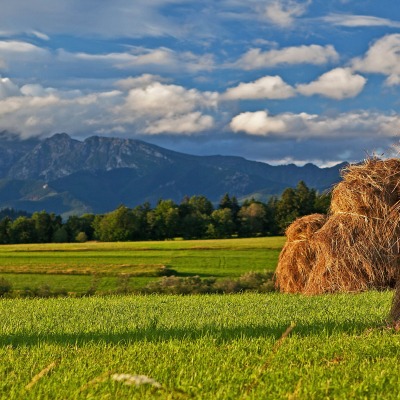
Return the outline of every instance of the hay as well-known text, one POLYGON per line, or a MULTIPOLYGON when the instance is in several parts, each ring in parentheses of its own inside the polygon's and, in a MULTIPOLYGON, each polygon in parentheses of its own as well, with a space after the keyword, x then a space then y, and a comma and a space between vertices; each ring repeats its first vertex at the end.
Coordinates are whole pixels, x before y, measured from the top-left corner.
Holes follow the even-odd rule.
POLYGON ((326 218, 325 214, 312 214, 298 218, 286 229, 285 234, 289 242, 300 240, 305 240, 310 239, 315 232, 322 227, 325 222, 326 218))
MULTIPOLYGON (((313 216, 295 222, 287 230, 288 241, 281 253, 277 270, 277 285, 281 291, 314 294, 340 292, 357 292, 372 288, 381 289, 394 286, 399 271, 400 203, 400 159, 380 160, 372 157, 361 164, 347 166, 342 172, 342 181, 333 189, 331 205, 328 217, 319 225, 313 226, 313 216), (302 237, 302 245, 296 243, 295 237, 302 237)), ((400 283, 398 283, 397 305, 392 307, 392 313, 400 317, 400 283), (398 306, 398 311, 394 310, 398 306)))
POLYGON ((397 254, 392 249, 396 243, 394 238, 390 241, 391 235, 383 230, 389 226, 382 226, 384 221, 355 214, 340 213, 331 215, 323 227, 314 234, 311 243, 314 249, 316 259, 312 270, 309 275, 303 292, 307 294, 315 294, 339 292, 357 292, 366 290, 371 288, 380 289, 386 288, 394 285, 397 268, 397 254))
POLYGON ((329 213, 334 214, 340 212, 345 212, 380 218, 385 218, 386 214, 395 206, 400 199, 400 160, 396 159, 380 160, 374 158, 366 160, 363 164, 351 165, 341 171, 343 180, 335 187, 332 193, 332 199, 329 213))
POLYGON ((288 293, 295 293, 302 292, 307 282, 308 276, 315 262, 315 251, 310 245, 309 240, 316 231, 322 227, 327 217, 322 214, 313 214, 296 219, 287 229, 286 232, 287 240, 280 254, 278 264, 276 271, 276 286, 282 291, 288 293))

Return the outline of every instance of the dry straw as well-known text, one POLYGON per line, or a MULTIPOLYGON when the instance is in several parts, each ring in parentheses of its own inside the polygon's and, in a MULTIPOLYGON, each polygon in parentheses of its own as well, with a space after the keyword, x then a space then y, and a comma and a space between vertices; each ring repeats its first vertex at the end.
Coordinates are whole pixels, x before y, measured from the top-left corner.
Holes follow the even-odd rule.
POLYGON ((287 229, 286 232, 287 240, 280 254, 278 265, 276 271, 276 284, 282 292, 293 293, 303 292, 312 268, 315 263, 315 249, 311 246, 310 241, 314 233, 324 225, 327 216, 321 214, 313 214, 296 219, 287 229))
POLYGON ((299 230, 299 224, 307 224, 306 217, 287 228, 288 240, 281 254, 277 270, 277 284, 281 291, 314 294, 347 291, 360 291, 372 288, 380 289, 393 286, 397 277, 399 253, 398 242, 400 235, 400 160, 396 159, 381 160, 371 157, 360 164, 347 166, 342 172, 342 180, 333 190, 329 215, 321 226, 310 223, 309 227, 301 226, 301 231, 306 233, 303 246, 295 247, 295 240, 289 238, 289 233, 299 230))

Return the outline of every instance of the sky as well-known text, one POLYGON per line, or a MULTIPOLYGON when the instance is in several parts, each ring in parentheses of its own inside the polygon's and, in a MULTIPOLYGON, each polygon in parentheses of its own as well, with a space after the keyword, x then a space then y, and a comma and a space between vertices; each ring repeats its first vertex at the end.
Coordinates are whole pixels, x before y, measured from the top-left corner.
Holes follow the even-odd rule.
POLYGON ((198 0, 32 0, 8 0, 1 5, 0 20, 0 129, 25 139, 32 137, 47 137, 63 131, 80 140, 93 135, 139 139, 177 151, 199 155, 234 155, 274 164, 294 163, 300 165, 311 162, 321 166, 330 166, 343 161, 358 161, 370 155, 386 156, 397 155, 400 130, 399 100, 400 86, 400 10, 396 0, 198 0))

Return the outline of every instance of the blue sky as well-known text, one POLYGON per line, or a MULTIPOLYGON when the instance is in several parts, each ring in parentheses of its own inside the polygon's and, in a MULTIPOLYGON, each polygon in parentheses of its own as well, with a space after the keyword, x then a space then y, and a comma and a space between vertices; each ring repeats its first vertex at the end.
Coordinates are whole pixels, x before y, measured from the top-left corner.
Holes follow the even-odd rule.
POLYGON ((0 16, 0 131, 5 130, 23 137, 46 137, 58 132, 66 132, 79 139, 94 135, 140 139, 178 151, 201 155, 212 154, 237 155, 274 164, 312 162, 325 167, 343 161, 357 161, 369 154, 390 155, 396 151, 400 130, 399 100, 400 76, 400 11, 396 1, 380 0, 301 0, 202 0, 74 0, 50 2, 46 0, 14 0, 2 5, 0 16))

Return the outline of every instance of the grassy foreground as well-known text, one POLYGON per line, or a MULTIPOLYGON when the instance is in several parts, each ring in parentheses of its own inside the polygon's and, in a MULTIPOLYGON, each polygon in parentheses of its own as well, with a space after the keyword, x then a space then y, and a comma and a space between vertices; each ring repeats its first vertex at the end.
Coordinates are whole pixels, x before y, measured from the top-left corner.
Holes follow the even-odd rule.
POLYGON ((0 301, 0 393, 4 399, 251 399, 398 399, 400 383, 398 369, 400 354, 400 335, 384 325, 390 305, 392 292, 369 292, 360 294, 348 294, 307 297, 298 295, 266 294, 179 296, 142 296, 45 299, 6 299, 0 301), (281 336, 293 322, 295 326, 286 338, 281 336))

